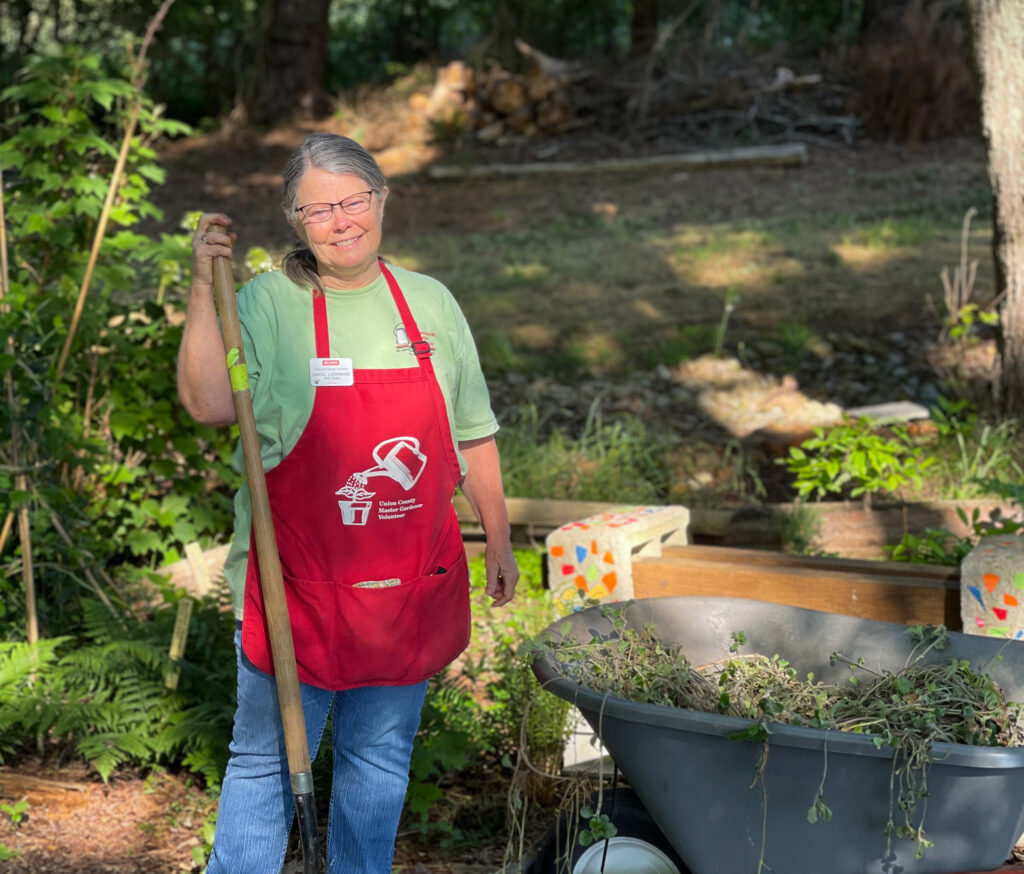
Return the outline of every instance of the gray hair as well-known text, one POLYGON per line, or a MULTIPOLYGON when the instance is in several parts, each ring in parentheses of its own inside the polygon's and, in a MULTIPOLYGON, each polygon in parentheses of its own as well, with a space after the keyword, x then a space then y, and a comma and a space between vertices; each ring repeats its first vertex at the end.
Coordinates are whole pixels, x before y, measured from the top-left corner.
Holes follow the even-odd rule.
MULTIPOLYGON (((374 158, 356 141, 344 136, 328 133, 315 133, 307 136, 291 156, 283 172, 281 203, 286 219, 301 237, 302 221, 296 210, 298 188, 307 170, 313 167, 337 174, 352 174, 358 176, 377 194, 387 189, 387 182, 374 158)), ((318 273, 315 256, 308 247, 301 245, 285 256, 281 267, 290 280, 301 286, 310 286, 322 293, 324 289, 318 273)))

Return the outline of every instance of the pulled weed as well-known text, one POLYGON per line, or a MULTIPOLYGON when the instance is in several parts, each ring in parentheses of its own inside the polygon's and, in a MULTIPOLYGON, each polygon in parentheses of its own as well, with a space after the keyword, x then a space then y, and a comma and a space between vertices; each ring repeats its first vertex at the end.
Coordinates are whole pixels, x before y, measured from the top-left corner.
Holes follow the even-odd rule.
MULTIPOLYGON (((914 648, 904 667, 896 671, 873 671, 861 660, 833 652, 832 664, 848 663, 852 673, 847 683, 826 684, 809 675, 801 680, 793 666, 778 655, 741 654, 737 651, 745 641, 743 633, 735 633, 731 656, 705 665, 693 665, 681 646, 662 643, 652 626, 628 628, 620 608, 604 608, 614 625, 612 635, 582 643, 568 637, 553 644, 541 644, 560 665, 564 676, 591 690, 634 701, 720 714, 752 720, 751 724, 730 737, 766 744, 757 776, 762 777, 773 722, 869 735, 877 748, 892 747, 889 814, 885 829, 888 856, 894 838, 912 838, 918 858, 930 844, 923 827, 932 747, 936 742, 1008 747, 1024 746, 1021 705, 1010 703, 988 674, 961 660, 923 664, 925 654, 945 647, 949 635, 944 627, 920 626, 909 629, 914 648)), ((808 813, 809 821, 828 820, 832 815, 820 790, 808 813)))

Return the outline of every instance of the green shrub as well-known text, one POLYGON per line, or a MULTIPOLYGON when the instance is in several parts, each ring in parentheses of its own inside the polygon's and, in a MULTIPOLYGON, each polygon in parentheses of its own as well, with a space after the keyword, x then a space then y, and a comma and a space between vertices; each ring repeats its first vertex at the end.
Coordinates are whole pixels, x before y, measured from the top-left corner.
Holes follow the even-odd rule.
MULTIPOLYGON (((7 403, 0 404, 0 432, 16 441, 19 457, 0 470, 0 518, 25 505, 29 506, 42 633, 52 637, 78 630, 78 604, 85 589, 124 610, 128 599, 105 571, 127 578, 180 557, 184 544, 197 539, 213 540, 229 529, 232 442, 229 432, 196 426, 175 400, 174 371, 181 328, 171 311, 155 302, 188 273, 189 249, 183 236, 151 241, 129 229, 141 219, 159 215, 147 198, 150 185, 164 180, 150 143, 160 136, 185 132, 185 126, 162 118, 157 107, 128 83, 129 70, 110 70, 102 58, 69 47, 57 56, 31 58, 13 86, 0 96, 13 110, 0 138, 0 157, 10 189, 4 193, 10 252, 10 285, 0 313, 0 335, 10 340, 0 362, 7 403), (137 134, 131 144, 66 370, 56 379, 55 366, 67 336, 115 161, 123 123, 137 102, 140 106, 137 134), (27 488, 15 489, 14 472, 29 473, 27 488)), ((0 621, 8 638, 21 635, 25 607, 16 581, 20 558, 10 552, 0 580, 0 621)))
POLYGON ((892 494, 909 482, 920 489, 922 474, 935 463, 935 458, 926 455, 913 441, 904 426, 891 426, 889 436, 877 432, 869 419, 863 418, 829 429, 815 428, 813 437, 802 442, 799 447, 791 447, 787 458, 781 460, 795 477, 794 486, 800 498, 811 496, 819 499, 827 494, 840 494, 847 491, 851 497, 863 496, 867 500, 874 495, 885 492, 892 494))
POLYGON ((95 767, 104 781, 122 763, 143 767, 181 763, 216 785, 226 763, 235 698, 233 618, 215 603, 202 603, 193 610, 189 653, 179 664, 182 673, 177 689, 168 689, 164 677, 172 665, 166 651, 176 612, 168 603, 143 622, 113 616, 105 605, 93 600, 84 600, 82 641, 66 637, 42 640, 34 646, 18 642, 0 644, 0 757, 15 755, 35 739, 51 750, 71 749, 95 767))

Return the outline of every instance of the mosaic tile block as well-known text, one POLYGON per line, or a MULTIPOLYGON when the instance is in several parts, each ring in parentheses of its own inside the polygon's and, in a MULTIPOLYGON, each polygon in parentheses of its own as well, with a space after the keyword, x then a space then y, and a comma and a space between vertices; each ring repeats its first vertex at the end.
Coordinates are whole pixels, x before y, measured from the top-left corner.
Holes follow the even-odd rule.
POLYGON ((1011 536, 1001 535, 982 538, 961 563, 961 615, 964 633, 1024 640, 1024 536, 1011 536))
POLYGON ((579 592, 584 593, 585 597, 603 601, 621 601, 633 598, 632 561, 635 556, 659 556, 663 545, 686 545, 689 511, 681 505, 657 506, 638 506, 626 505, 564 525, 546 537, 549 583, 555 598, 570 609, 581 605, 579 592))

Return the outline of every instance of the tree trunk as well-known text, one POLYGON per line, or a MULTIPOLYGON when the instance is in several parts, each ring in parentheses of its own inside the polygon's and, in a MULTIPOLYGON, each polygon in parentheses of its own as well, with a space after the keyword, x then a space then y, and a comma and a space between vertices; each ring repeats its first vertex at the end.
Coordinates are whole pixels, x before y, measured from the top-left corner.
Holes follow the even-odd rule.
POLYGON ((646 56, 653 48, 657 34, 658 16, 658 0, 634 0, 631 20, 629 57, 633 58, 646 56))
POLYGON ((864 0, 862 10, 860 26, 860 31, 861 35, 878 33, 884 26, 883 12, 888 4, 889 8, 893 5, 891 0, 887 4, 886 0, 864 0))
POLYGON ((987 143, 990 182, 994 199, 994 227, 993 242, 997 294, 1003 295, 1000 315, 998 395, 1002 411, 1009 416, 1024 416, 1024 4, 1017 0, 968 0, 981 99, 983 132, 987 143))
POLYGON ((257 84, 250 108, 252 120, 269 125, 285 121, 296 115, 311 118, 323 113, 327 104, 324 82, 327 52, 329 0, 273 0, 267 9, 263 22, 258 65, 257 84))

